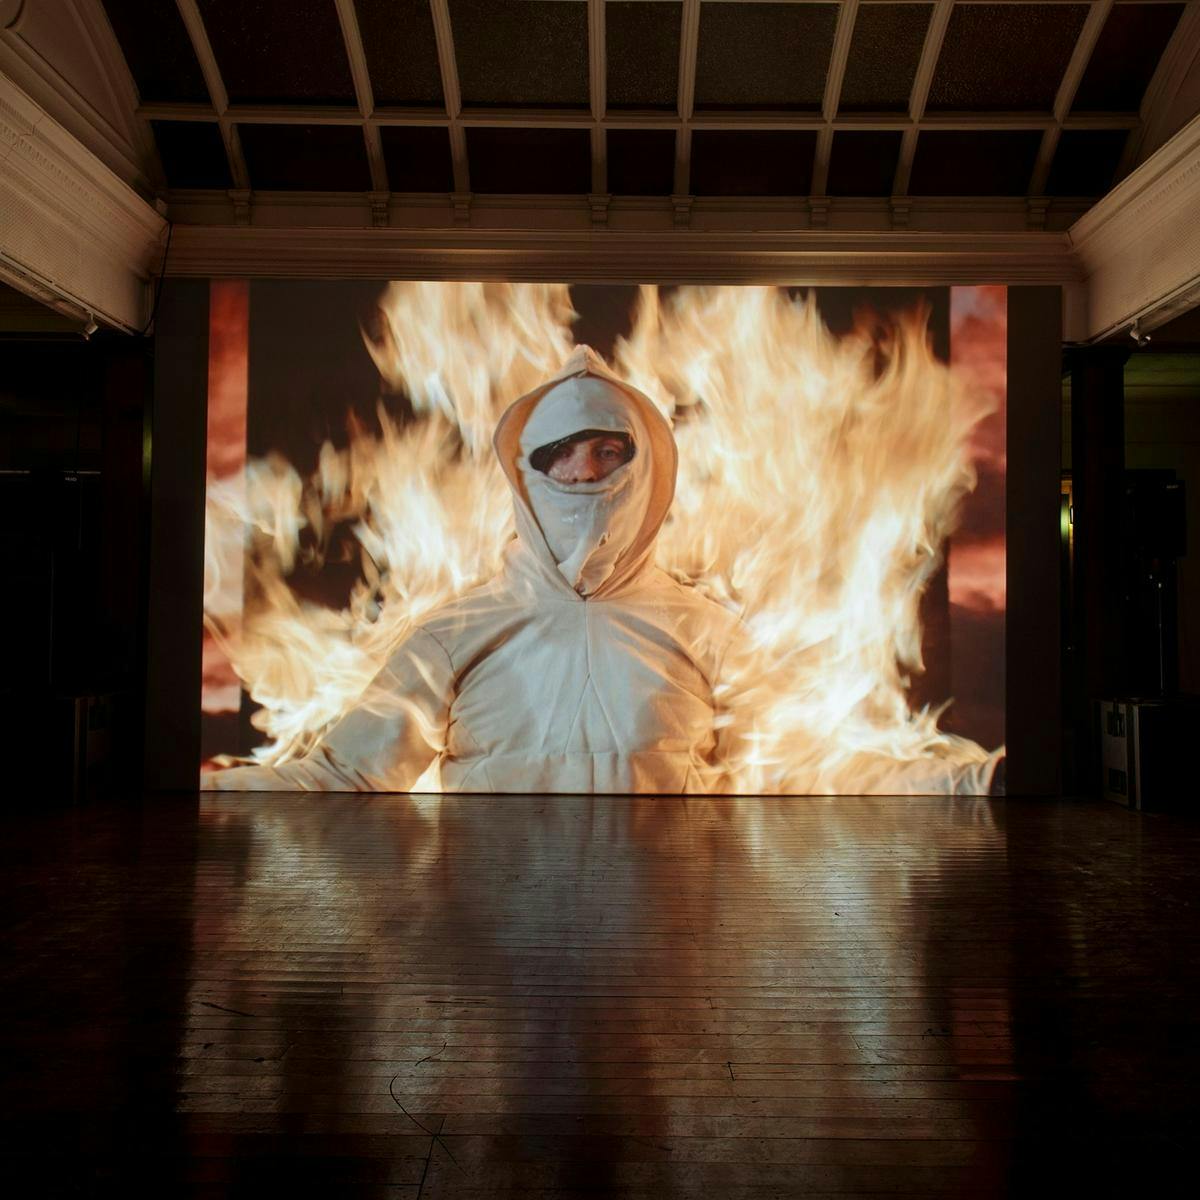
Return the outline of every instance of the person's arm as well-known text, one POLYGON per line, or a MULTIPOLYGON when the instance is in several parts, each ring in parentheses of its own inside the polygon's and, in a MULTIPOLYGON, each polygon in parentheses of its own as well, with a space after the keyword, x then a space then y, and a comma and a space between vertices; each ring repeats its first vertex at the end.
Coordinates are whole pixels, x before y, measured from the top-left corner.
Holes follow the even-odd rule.
POLYGON ((304 757, 275 767, 245 766, 207 773, 201 779, 201 790, 242 791, 408 791, 443 747, 455 675, 449 656, 437 640, 420 629, 407 638, 365 692, 359 703, 304 757))
POLYGON ((738 793, 747 786, 747 771, 753 748, 753 710, 747 682, 755 674, 747 670, 746 657, 749 650, 749 633, 740 619, 731 621, 728 637, 719 657, 712 685, 716 742, 714 762, 719 772, 710 785, 710 790, 723 793, 738 793))

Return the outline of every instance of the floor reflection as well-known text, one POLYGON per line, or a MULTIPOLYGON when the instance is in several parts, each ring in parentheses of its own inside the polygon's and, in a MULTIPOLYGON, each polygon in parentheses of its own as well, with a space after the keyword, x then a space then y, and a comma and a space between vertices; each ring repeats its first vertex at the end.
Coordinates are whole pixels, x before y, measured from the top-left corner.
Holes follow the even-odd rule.
MULTIPOLYGON (((907 1181, 996 1169, 987 1145, 1001 1124, 996 1089, 1012 1079, 1003 950, 977 934, 1005 874, 1005 835, 990 801, 327 797, 211 798, 201 804, 201 842, 230 851, 202 857, 196 892, 195 954, 188 1035, 188 1113, 238 1114, 230 1128, 284 1137, 303 1132, 310 1154, 304 1173, 366 1171, 373 1183, 418 1186, 422 1197, 477 1187, 611 1192, 643 1188, 668 1197, 742 1185, 874 1190, 895 1179, 897 1142, 907 1181)), ((238 1183, 280 1178, 270 1143, 240 1160, 238 1183)))
POLYGON ((0 1143, 10 1175, 37 1180, 36 1195, 227 1197, 621 1196, 626 1197, 1175 1195, 1189 1160, 1200 1043, 1195 1034, 1200 906, 1194 902, 1200 822, 1080 801, 433 798, 298 796, 167 798, 10 815, 0 895, 8 919, 0 1017, 5 1080, 0 1143))

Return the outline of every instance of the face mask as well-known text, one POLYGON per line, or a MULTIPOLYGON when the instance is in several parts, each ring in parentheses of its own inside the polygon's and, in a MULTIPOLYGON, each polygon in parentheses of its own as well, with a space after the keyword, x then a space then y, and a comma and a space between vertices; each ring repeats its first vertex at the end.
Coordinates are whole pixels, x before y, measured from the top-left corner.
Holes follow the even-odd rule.
POLYGON ((537 448, 585 430, 623 433, 631 437, 636 449, 641 441, 636 410, 620 389, 600 379, 585 377, 567 380, 544 394, 522 432, 520 465, 529 501, 548 548, 566 582, 581 595, 591 595, 612 573, 621 554, 633 544, 645 519, 649 497, 650 463, 639 453, 599 482, 561 484, 529 465, 529 457, 537 448))

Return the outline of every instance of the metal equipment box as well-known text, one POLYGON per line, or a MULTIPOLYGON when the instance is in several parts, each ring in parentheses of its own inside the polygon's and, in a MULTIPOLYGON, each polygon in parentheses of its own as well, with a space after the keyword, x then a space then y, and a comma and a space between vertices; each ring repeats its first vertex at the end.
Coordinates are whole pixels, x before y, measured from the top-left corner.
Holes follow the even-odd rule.
POLYGON ((1164 811, 1194 807, 1196 762, 1200 747, 1200 697, 1106 699, 1099 704, 1102 786, 1105 798, 1134 809, 1164 811))

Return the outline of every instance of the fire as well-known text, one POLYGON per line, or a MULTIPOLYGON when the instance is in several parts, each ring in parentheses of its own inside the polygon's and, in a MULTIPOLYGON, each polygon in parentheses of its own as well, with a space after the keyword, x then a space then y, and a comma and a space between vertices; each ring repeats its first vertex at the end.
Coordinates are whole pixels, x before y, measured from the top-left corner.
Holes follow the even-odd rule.
MULTIPOLYGON (((645 286, 629 336, 615 346, 613 368, 651 397, 674 425, 680 454, 678 498, 660 539, 659 564, 741 614, 748 632, 720 684, 718 702, 739 735, 734 787, 743 792, 984 792, 998 754, 938 729, 939 712, 910 705, 909 682, 922 669, 920 603, 974 480, 972 436, 993 405, 991 392, 933 358, 921 313, 909 314, 881 341, 863 330, 838 339, 825 328, 814 304, 775 288, 681 288, 667 295, 645 286)), ((323 446, 317 471, 305 481, 282 459, 250 462, 240 485, 209 488, 209 527, 230 532, 210 546, 209 578, 231 576, 242 545, 231 530, 248 530, 244 611, 239 622, 209 609, 208 625, 260 709, 254 721, 271 739, 254 758, 274 765, 305 751, 360 695, 411 622, 495 572, 512 529, 509 495, 490 448, 491 431, 504 406, 555 371, 572 347, 570 293, 565 285, 392 283, 380 300, 381 319, 364 339, 384 381, 412 403, 411 419, 379 409, 380 434, 356 431, 346 451, 323 446), (300 600, 287 581, 299 558, 323 555, 333 523, 351 521, 362 573, 346 608, 337 612, 300 600)))

